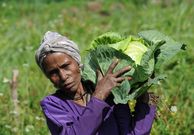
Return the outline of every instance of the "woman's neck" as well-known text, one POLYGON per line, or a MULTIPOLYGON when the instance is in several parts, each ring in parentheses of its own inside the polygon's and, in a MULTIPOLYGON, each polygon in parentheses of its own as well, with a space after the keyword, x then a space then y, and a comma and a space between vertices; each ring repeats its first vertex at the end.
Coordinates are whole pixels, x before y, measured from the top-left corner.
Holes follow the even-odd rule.
POLYGON ((77 91, 76 92, 73 99, 74 102, 82 106, 86 106, 86 96, 87 92, 84 88, 83 83, 82 85, 81 81, 77 91))

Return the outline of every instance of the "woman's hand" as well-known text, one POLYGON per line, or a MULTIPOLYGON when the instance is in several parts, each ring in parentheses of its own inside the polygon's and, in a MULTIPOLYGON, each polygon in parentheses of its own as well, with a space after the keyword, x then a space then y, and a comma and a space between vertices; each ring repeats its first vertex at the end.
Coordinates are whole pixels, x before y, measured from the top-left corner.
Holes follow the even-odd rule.
POLYGON ((93 96, 99 99, 104 100, 108 97, 111 92, 111 90, 115 87, 120 86, 121 82, 125 80, 126 79, 130 80, 133 78, 129 77, 121 77, 123 74, 129 71, 130 71, 131 67, 129 66, 127 66, 121 69, 114 73, 113 74, 113 70, 114 70, 118 63, 118 59, 116 60, 114 60, 109 67, 108 70, 104 76, 102 74, 98 69, 97 72, 97 84, 95 90, 93 94, 93 96))

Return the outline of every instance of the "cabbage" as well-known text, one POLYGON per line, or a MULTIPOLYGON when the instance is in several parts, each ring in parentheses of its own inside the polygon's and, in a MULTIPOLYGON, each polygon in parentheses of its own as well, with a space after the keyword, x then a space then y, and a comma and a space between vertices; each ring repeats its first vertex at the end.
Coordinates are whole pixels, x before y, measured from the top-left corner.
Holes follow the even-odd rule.
POLYGON ((109 66, 114 58, 120 59, 120 61, 115 70, 115 71, 125 66, 129 65, 133 66, 132 67, 131 71, 123 75, 126 76, 132 76, 133 80, 131 81, 126 80, 122 82, 121 86, 117 87, 112 90, 114 97, 114 103, 121 103, 125 104, 130 100, 134 100, 150 88, 153 84, 157 84, 159 80, 166 79, 164 75, 160 74, 160 69, 162 68, 162 64, 167 61, 178 53, 182 49, 184 49, 185 45, 181 43, 179 43, 159 32, 154 30, 150 30, 148 31, 139 32, 138 36, 132 36, 130 35, 126 37, 120 35, 120 34, 112 32, 106 33, 98 37, 94 40, 92 42, 89 49, 84 61, 84 69, 82 75, 83 80, 88 81, 88 80, 96 84, 96 70, 98 69, 104 74, 105 74, 109 66))
POLYGON ((128 38, 120 43, 115 44, 111 44, 107 45, 109 46, 116 49, 117 50, 122 50, 123 52, 124 53, 131 57, 132 59, 133 60, 134 60, 136 64, 140 64, 141 60, 141 59, 143 55, 148 49, 141 41, 140 39, 135 39, 131 37, 128 38), (122 47, 124 46, 122 45, 128 45, 126 46, 122 47))

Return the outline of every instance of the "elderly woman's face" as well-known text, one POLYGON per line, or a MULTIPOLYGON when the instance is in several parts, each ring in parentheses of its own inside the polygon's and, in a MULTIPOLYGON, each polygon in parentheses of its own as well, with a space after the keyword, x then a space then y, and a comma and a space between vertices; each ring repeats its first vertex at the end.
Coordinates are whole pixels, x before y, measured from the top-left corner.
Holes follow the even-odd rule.
POLYGON ((56 52, 58 53, 52 53, 47 55, 45 59, 44 57, 43 63, 43 67, 45 72, 47 76, 51 81, 54 85, 56 87, 66 91, 67 92, 76 92, 78 89, 80 85, 81 81, 81 76, 79 67, 77 62, 70 56, 64 53, 56 52))

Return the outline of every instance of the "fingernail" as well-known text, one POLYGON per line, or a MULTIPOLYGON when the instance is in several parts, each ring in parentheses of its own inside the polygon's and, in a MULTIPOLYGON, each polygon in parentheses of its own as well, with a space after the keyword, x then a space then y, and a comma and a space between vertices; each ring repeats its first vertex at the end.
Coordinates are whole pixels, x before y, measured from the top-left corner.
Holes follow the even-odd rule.
POLYGON ((129 66, 128 65, 129 69, 133 68, 130 66, 129 66))
POLYGON ((127 77, 127 80, 132 80, 134 78, 130 77, 127 77))

